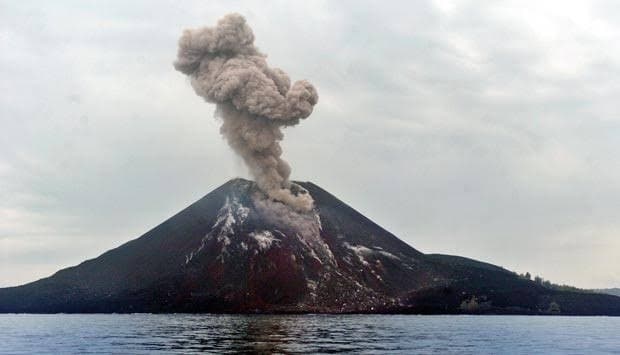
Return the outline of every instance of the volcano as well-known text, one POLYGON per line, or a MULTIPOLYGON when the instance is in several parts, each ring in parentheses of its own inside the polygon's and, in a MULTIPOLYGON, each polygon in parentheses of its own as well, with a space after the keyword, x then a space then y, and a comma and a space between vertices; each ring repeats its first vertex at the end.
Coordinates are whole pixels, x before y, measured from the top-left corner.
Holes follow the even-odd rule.
POLYGON ((21 286, 0 289, 0 312, 65 313, 155 312, 272 313, 464 313, 533 314, 620 315, 620 297, 586 292, 572 292, 550 289, 500 267, 466 258, 439 254, 425 254, 413 248, 313 183, 297 181, 300 193, 310 193, 316 204, 310 215, 318 227, 312 236, 272 223, 261 216, 252 197, 259 190, 253 181, 234 178, 142 236, 96 258, 60 271, 49 277, 21 286))

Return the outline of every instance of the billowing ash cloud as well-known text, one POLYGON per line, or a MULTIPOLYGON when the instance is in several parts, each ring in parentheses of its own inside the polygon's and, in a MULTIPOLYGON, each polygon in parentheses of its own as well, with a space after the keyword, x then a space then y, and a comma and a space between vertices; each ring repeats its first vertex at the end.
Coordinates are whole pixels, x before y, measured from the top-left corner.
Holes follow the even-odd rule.
POLYGON ((281 70, 267 66, 266 57, 254 45, 254 33, 240 14, 230 14, 218 21, 217 26, 185 30, 179 41, 178 55, 174 65, 177 70, 189 76, 195 92, 208 102, 217 104, 216 114, 224 120, 220 130, 231 147, 242 157, 255 178, 258 185, 269 197, 282 202, 300 212, 311 211, 314 202, 308 192, 292 192, 289 179, 291 168, 281 157, 282 149, 279 143, 283 138, 281 127, 297 125, 300 120, 309 116, 318 100, 318 94, 313 85, 304 80, 297 81, 291 85, 288 75, 281 70))

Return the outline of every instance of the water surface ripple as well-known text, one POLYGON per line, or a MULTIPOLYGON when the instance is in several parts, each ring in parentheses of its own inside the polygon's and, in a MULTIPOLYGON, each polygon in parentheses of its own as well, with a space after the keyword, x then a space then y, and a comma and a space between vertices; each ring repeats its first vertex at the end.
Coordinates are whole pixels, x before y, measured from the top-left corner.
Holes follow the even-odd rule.
POLYGON ((468 354, 472 353, 549 354, 620 353, 620 318, 604 317, 482 316, 354 315, 194 315, 176 314, 166 315, 144 314, 110 315, 44 315, 10 314, 0 316, 0 353, 13 354, 49 353, 58 354, 122 353, 141 354, 166 353, 323 353, 346 352, 375 354, 414 353, 468 354))

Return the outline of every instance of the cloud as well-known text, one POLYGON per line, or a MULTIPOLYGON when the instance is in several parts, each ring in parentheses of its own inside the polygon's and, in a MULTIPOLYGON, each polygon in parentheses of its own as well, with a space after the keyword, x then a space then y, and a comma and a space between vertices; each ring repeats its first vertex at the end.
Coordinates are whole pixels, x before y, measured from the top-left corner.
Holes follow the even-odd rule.
POLYGON ((226 12, 241 12, 253 26, 258 47, 293 78, 309 78, 322 95, 310 120, 292 130, 285 130, 284 158, 295 162, 294 179, 315 181, 420 250, 470 256, 542 276, 556 282, 592 287, 619 286, 617 244, 620 168, 616 161, 620 146, 620 116, 616 100, 620 93, 619 14, 613 1, 557 3, 491 2, 359 2, 259 3, 241 2, 143 3, 72 4, 45 6, 23 3, 3 4, 0 13, 0 160, 0 210, 13 217, 3 219, 3 240, 22 261, 21 267, 0 254, 6 272, 0 279, 5 286, 38 278, 135 237, 234 175, 245 174, 244 165, 235 162, 218 132, 212 109, 196 100, 188 84, 170 67, 180 29, 214 22, 226 12), (55 262, 43 267, 33 267, 42 258, 40 251, 60 250, 55 262), (16 273, 24 265, 32 265, 32 273, 16 273))

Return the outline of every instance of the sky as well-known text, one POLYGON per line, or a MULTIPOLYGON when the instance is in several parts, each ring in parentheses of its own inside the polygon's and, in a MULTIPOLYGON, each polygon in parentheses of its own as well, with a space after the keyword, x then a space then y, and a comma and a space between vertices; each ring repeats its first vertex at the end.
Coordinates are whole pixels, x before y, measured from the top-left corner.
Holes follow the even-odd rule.
POLYGON ((293 80, 309 79, 320 93, 313 115, 294 128, 285 129, 284 157, 292 166, 294 179, 316 183, 422 252, 462 255, 542 277, 556 283, 588 287, 620 287, 620 49, 620 9, 614 1, 439 1, 103 1, 0 1, 0 265, 0 287, 27 283, 89 259, 139 236, 231 178, 249 174, 220 135, 214 107, 195 95, 186 77, 173 69, 178 39, 184 28, 212 25, 227 12, 244 14, 271 66, 283 68, 293 80))

